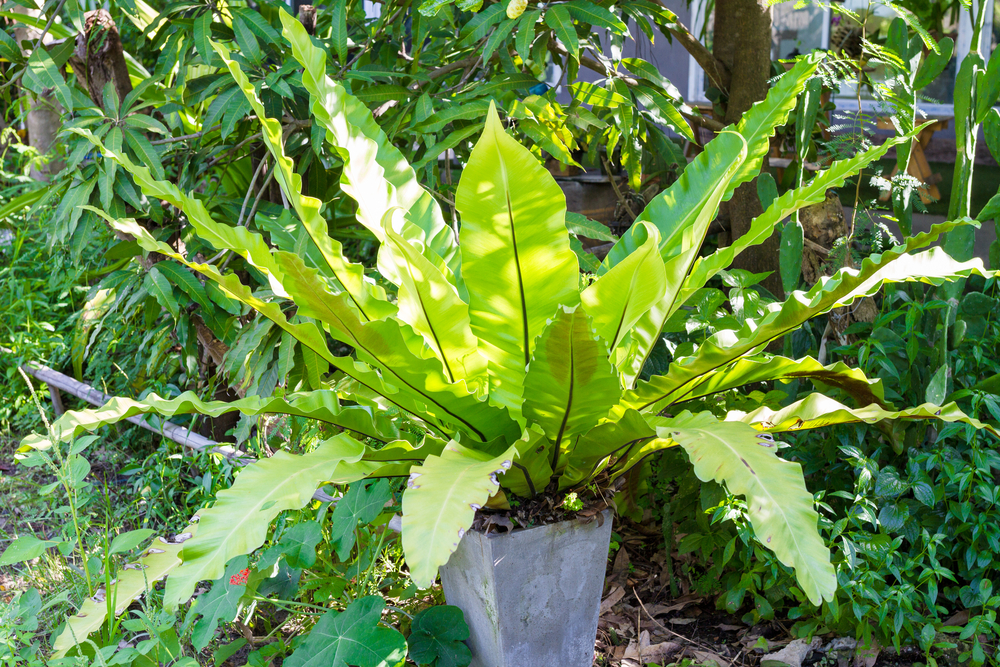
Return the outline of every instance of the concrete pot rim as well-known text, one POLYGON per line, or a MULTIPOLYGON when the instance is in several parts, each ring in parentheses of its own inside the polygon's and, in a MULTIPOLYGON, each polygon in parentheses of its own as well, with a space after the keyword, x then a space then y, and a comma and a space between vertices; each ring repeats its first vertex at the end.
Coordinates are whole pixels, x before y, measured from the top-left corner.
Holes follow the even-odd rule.
POLYGON ((516 533, 522 533, 533 530, 569 523, 589 523, 600 520, 597 517, 603 517, 602 523, 611 519, 612 508, 608 507, 591 517, 580 517, 575 514, 572 518, 550 523, 545 523, 529 527, 519 527, 503 532, 499 532, 487 533, 477 529, 471 529, 467 532, 475 532, 489 539, 511 536, 516 533))

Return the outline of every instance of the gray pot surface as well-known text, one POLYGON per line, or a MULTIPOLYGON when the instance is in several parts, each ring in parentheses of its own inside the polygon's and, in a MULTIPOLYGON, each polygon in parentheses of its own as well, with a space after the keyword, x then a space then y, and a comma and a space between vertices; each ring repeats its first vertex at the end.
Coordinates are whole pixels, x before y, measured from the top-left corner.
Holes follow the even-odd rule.
POLYGON ((469 644, 473 657, 471 667, 591 667, 612 524, 610 510, 604 510, 603 522, 574 520, 507 533, 487 535, 473 531, 467 532, 447 564, 440 569, 441 582, 448 604, 460 607, 470 628, 469 644))

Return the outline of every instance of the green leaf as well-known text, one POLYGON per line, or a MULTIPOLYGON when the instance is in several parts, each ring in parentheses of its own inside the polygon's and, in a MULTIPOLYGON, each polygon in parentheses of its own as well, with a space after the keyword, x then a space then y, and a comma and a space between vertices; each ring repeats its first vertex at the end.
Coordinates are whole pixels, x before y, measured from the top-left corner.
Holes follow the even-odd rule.
POLYGON ((30 206, 44 197, 56 187, 51 185, 29 191, 0 205, 0 223, 15 214, 20 213, 25 207, 30 206))
POLYGON ((14 38, 5 31, 0 31, 0 58, 3 58, 12 63, 18 62, 21 57, 21 51, 14 38))
POLYGON ((482 132, 483 126, 479 124, 471 124, 467 126, 449 133, 445 138, 426 149, 424 157, 412 166, 418 171, 430 163, 438 161, 439 157, 460 144, 474 134, 482 132))
POLYGON ((607 29, 625 36, 629 33, 627 25, 617 16, 607 9, 588 0, 572 0, 564 6, 574 18, 582 23, 607 29))
POLYGON ((771 137, 778 126, 785 124, 788 115, 796 106, 798 98, 813 75, 824 56, 821 52, 814 52, 799 59, 790 71, 786 72, 768 92, 766 99, 753 105, 743 116, 735 128, 745 139, 747 146, 747 153, 736 174, 729 183, 724 200, 728 200, 736 188, 743 183, 753 180, 761 170, 763 159, 769 150, 771 137))
POLYGON ((656 433, 641 414, 634 410, 625 410, 617 421, 607 421, 595 427, 572 444, 567 453, 566 466, 559 480, 559 490, 574 487, 598 474, 611 463, 611 456, 618 454, 620 460, 627 460, 636 446, 643 442, 656 438, 656 433))
POLYGON ((155 538, 152 543, 135 562, 124 566, 117 574, 116 580, 108 590, 101 589, 100 594, 85 598, 77 613, 68 616, 63 630, 53 644, 53 659, 61 658, 72 648, 102 627, 108 613, 110 600, 115 616, 119 616, 140 596, 153 588, 154 583, 160 580, 181 564, 180 553, 183 543, 191 537, 197 529, 197 524, 191 524, 171 541, 161 537, 155 538))
MULTIPOLYGON (((408 396, 407 409, 433 421, 442 420, 459 428, 484 443, 517 427, 504 413, 475 394, 464 381, 450 382, 440 360, 416 353, 424 343, 409 326, 393 319, 384 319, 361 322, 344 293, 332 294, 317 272, 306 267, 298 255, 280 252, 276 256, 290 290, 296 294, 299 315, 310 317, 329 325, 330 334, 354 348, 360 360, 376 365, 388 383, 403 390, 393 399, 399 401, 408 396)), ((394 393, 383 389, 381 394, 390 396, 394 393)))
POLYGON ((414 583, 420 588, 429 588, 435 581, 439 567, 445 564, 458 546, 459 541, 472 524, 476 510, 484 505, 499 488, 497 476, 511 467, 516 450, 513 445, 498 457, 490 458, 487 454, 466 448, 451 440, 439 456, 427 456, 421 465, 412 467, 402 503, 402 540, 405 557, 414 583))
POLYGON ((470 326, 469 306, 462 300, 453 284, 411 244, 407 242, 387 225, 385 231, 390 251, 400 279, 398 295, 398 317, 413 327, 442 362, 449 383, 464 379, 470 387, 478 387, 486 372, 486 359, 478 352, 478 342, 470 326))
POLYGON ((766 407, 735 417, 740 421, 770 433, 805 430, 841 424, 860 423, 876 423, 880 421, 897 419, 912 420, 937 420, 950 423, 957 422, 966 423, 978 429, 988 431, 1000 439, 1000 433, 992 426, 970 417, 960 410, 954 402, 940 407, 929 403, 913 408, 897 411, 887 410, 873 404, 858 408, 850 408, 829 397, 819 393, 813 393, 804 398, 777 411, 766 407))
POLYGON ((235 7, 233 11, 257 37, 272 45, 277 46, 281 45, 281 38, 277 31, 266 21, 261 13, 245 7, 235 7))
POLYGON ((542 14, 542 11, 537 9, 523 13, 518 20, 518 31, 515 43, 515 48, 518 54, 525 61, 531 59, 531 47, 536 35, 536 25, 542 14))
POLYGON ((157 271, 178 287, 194 301, 208 311, 212 311, 213 307, 204 287, 191 272, 172 262, 159 262, 155 267, 157 271))
POLYGON ((456 104, 447 107, 433 114, 413 128, 415 132, 428 133, 436 133, 452 122, 458 120, 466 120, 481 119, 488 111, 490 104, 482 99, 465 104, 456 104))
POLYGON ((582 104, 586 104, 598 107, 611 108, 616 108, 623 104, 628 104, 629 100, 618 93, 590 82, 577 82, 570 85, 570 90, 575 100, 579 100, 582 104))
POLYGON ((908 253, 933 241, 946 231, 969 224, 968 220, 936 224, 930 231, 907 238, 905 244, 865 259, 859 269, 844 268, 831 277, 822 279, 807 292, 793 292, 783 305, 773 304, 759 321, 749 321, 741 330, 720 332, 707 339, 693 355, 674 360, 665 375, 654 377, 623 396, 622 405, 638 409, 659 411, 671 404, 678 391, 705 374, 723 366, 779 337, 796 329, 806 320, 875 293, 886 282, 920 282, 939 285, 955 278, 974 274, 989 275, 978 259, 962 263, 954 261, 940 247, 915 254, 908 253))
POLYGON ((338 61, 342 66, 346 66, 348 61, 348 38, 347 15, 347 0, 334 0, 332 11, 331 24, 331 39, 334 45, 338 61))
POLYGON ((256 36, 247 23, 240 15, 236 15, 232 21, 232 25, 235 35, 235 39, 239 46, 242 53, 252 64, 257 65, 263 61, 264 55, 261 50, 256 36))
POLYGON ((27 534, 15 539, 5 550, 0 558, 0 566, 7 566, 34 559, 42 555, 47 549, 56 544, 56 541, 46 540, 40 540, 33 535, 27 534))
POLYGON ((229 622, 235 620, 240 609, 239 601, 246 592, 246 584, 235 584, 230 580, 248 568, 248 559, 246 555, 233 558, 227 565, 223 577, 215 581, 208 592, 199 596, 190 610, 199 617, 192 627, 191 641, 196 650, 201 651, 211 642, 220 621, 229 622))
POLYGON ((358 481, 350 485, 347 493, 338 502, 331 519, 330 536, 329 545, 335 550, 340 561, 347 562, 355 543, 355 532, 359 524, 365 525, 375 520, 393 496, 387 479, 358 481))
MULTIPOLYGON (((746 145, 741 136, 733 132, 724 132, 706 146, 705 150, 686 167, 679 180, 651 201, 636 221, 653 223, 660 232, 660 252, 665 262, 666 278, 666 294, 663 300, 651 307, 633 327, 632 335, 634 347, 630 357, 617 363, 626 387, 631 386, 656 342, 660 332, 669 315, 681 305, 681 287, 694 261, 729 183, 741 163, 746 152, 746 145)), ((601 273, 608 271, 639 247, 640 226, 634 224, 612 249, 602 265, 601 273)))
MULTIPOLYGON (((312 322, 290 323, 277 303, 263 301, 256 296, 232 274, 223 277, 214 265, 189 262, 167 245, 155 240, 133 220, 109 220, 114 228, 134 236, 144 249, 162 253, 205 275, 221 287, 224 293, 259 312, 293 336, 308 350, 356 381, 367 390, 380 394, 393 404, 427 418, 426 400, 430 399, 437 405, 437 398, 421 393, 422 401, 385 385, 379 375, 351 357, 336 357, 330 352, 318 327, 312 322)), ((434 392, 443 389, 453 400, 464 401, 470 397, 466 388, 455 385, 449 386, 440 380, 442 369, 431 360, 421 359, 411 369, 406 364, 414 359, 402 337, 398 324, 381 321, 374 330, 362 330, 359 334, 368 340, 369 356, 374 353, 391 366, 401 355, 410 360, 400 368, 408 377, 403 386, 425 387, 434 392)), ((283 259, 301 274, 294 288, 307 289, 302 299, 302 304, 314 304, 326 314, 330 306, 355 328, 360 326, 355 313, 344 302, 344 294, 330 295, 326 284, 316 283, 316 275, 308 273, 298 257, 282 253, 283 259), (331 303, 316 300, 320 295, 329 295, 331 303), (306 287, 300 287, 304 279, 306 287)), ((467 419, 473 419, 489 432, 499 427, 501 433, 509 422, 497 419, 498 413, 482 403, 472 403, 461 411, 467 419)), ((354 425, 344 427, 363 433, 371 424, 371 414, 363 407, 345 409, 336 415, 349 416, 354 425)), ((250 245, 234 247, 249 255, 246 249, 259 240, 259 236, 240 228, 232 231, 245 233, 250 245)), ((274 274, 282 275, 266 250, 262 257, 273 264, 274 274)), ((334 315, 338 325, 344 325, 339 315, 334 315)), ((341 330, 343 336, 356 329, 341 330)), ((220 231, 233 229, 218 225, 220 231)), ((225 408, 223 403, 222 411, 242 408, 225 408)), ((383 436, 371 435, 384 441, 383 436)))
POLYGON ((211 46, 211 27, 213 20, 213 11, 206 11, 194 21, 193 39, 198 53, 204 63, 209 66, 214 66, 219 63, 218 58, 211 46))
MULTIPOLYGON (((132 114, 123 120, 124 125, 150 132, 154 132, 168 136, 169 132, 163 124, 147 115, 141 114, 132 114)), ((120 144, 118 147, 110 146, 114 150, 120 150, 120 144)))
POLYGON ((509 91, 517 91, 521 90, 525 91, 539 82, 531 73, 516 73, 511 75, 494 77, 488 82, 475 88, 475 95, 486 98, 497 96, 509 91))
POLYGON ((139 529, 120 534, 115 537, 110 546, 108 554, 125 553, 136 547, 156 532, 151 529, 139 529))
POLYGON ((806 488, 800 464, 779 459, 775 441, 740 422, 720 422, 707 411, 696 415, 684 412, 672 419, 658 420, 656 430, 659 437, 675 441, 683 447, 692 462, 695 473, 702 481, 724 482, 731 492, 746 497, 747 512, 759 542, 774 552, 780 562, 795 570, 796 578, 810 601, 815 605, 833 598, 837 585, 836 573, 830 562, 830 554, 817 529, 818 515, 813 506, 813 497, 806 488))
MULTIPOLYGON (((72 113, 73 107, 72 94, 58 67, 44 48, 34 49, 25 66, 24 84, 31 90, 37 94, 42 95, 51 90, 62 107, 65 113, 72 113)), ((19 21, 22 15, 16 15, 19 21)))
POLYGON ((580 237, 585 237, 591 239, 610 242, 616 242, 618 238, 610 230, 607 225, 588 218, 583 214, 572 212, 566 212, 566 226, 570 233, 580 237))
POLYGON ((1000 49, 994 49, 982 78, 978 83, 976 94, 976 113, 975 118, 977 123, 982 123, 1000 96, 1000 49))
POLYGON ((285 667, 392 667, 403 662, 406 655, 406 641, 397 630, 379 626, 385 602, 380 596, 367 596, 354 601, 342 612, 334 610, 326 612, 308 634, 303 642, 284 662, 285 667))
POLYGON ((632 90, 636 97, 644 106, 649 111, 655 114, 654 118, 663 124, 668 126, 681 135, 691 141, 695 140, 693 131, 677 107, 662 93, 645 84, 641 84, 632 90))
POLYGON ((173 609, 190 599, 199 580, 220 578, 224 571, 224 565, 235 556, 248 553, 264 543, 270 522, 283 511, 300 509, 309 501, 318 485, 331 477, 341 461, 358 461, 365 451, 362 444, 343 433, 326 440, 312 452, 298 457, 281 450, 270 458, 254 462, 242 470, 231 488, 218 492, 216 502, 211 508, 199 511, 199 533, 185 544, 182 552, 183 564, 169 577, 164 595, 164 608, 173 609))
POLYGON ((468 667, 472 658, 471 652, 465 642, 469 637, 469 630, 460 607, 445 605, 439 605, 424 609, 414 616, 411 626, 411 632, 407 640, 409 651, 408 657, 419 665, 437 667, 468 667))
POLYGON ((233 85, 229 85, 219 92, 209 106, 203 118, 202 125, 203 130, 207 131, 222 119, 228 109, 233 105, 238 105, 242 106, 245 102, 242 97, 238 86, 233 85))
POLYGON ((276 163, 275 175, 283 191, 288 198, 307 233, 322 255, 330 272, 349 296, 352 306, 356 308, 363 319, 376 319, 392 313, 395 308, 385 300, 384 291, 366 282, 364 276, 364 267, 348 261, 344 256, 341 243, 328 235, 328 224, 319 212, 323 204, 320 200, 303 194, 301 175, 295 171, 293 162, 284 152, 281 123, 275 119, 267 117, 253 86, 235 61, 230 60, 228 49, 213 42, 214 47, 249 102, 262 127, 264 142, 276 163))
POLYGON ((402 101, 408 99, 413 92, 403 86, 392 84, 378 84, 355 91, 355 97, 367 105, 377 105, 391 100, 402 101))
POLYGON ((557 449, 571 437, 588 431, 603 418, 617 401, 621 392, 615 372, 607 357, 607 347, 596 338, 591 318, 579 307, 567 308, 561 307, 540 336, 524 380, 523 410, 525 418, 541 427, 557 449))
POLYGON ((935 405, 939 405, 943 403, 947 395, 948 378, 950 374, 950 370, 947 364, 939 367, 932 377, 927 387, 925 394, 925 401, 935 405))
POLYGON ((640 58, 622 58, 622 64, 629 70, 652 84, 661 91, 661 95, 665 94, 673 100, 678 101, 682 101, 683 97, 679 90, 667 79, 664 77, 657 67, 646 61, 640 58))
POLYGON ((494 30, 487 41, 482 53, 483 63, 489 63, 491 57, 499 46, 500 47, 504 43, 518 23, 516 20, 507 19, 502 21, 494 30))
POLYGON ((758 176, 757 185, 758 196, 761 202, 763 211, 767 211, 778 196, 777 186, 773 177, 769 172, 763 172, 758 176))
POLYGON ((727 247, 718 249, 709 256, 698 258, 684 282, 684 287, 676 303, 681 304, 686 302, 714 276, 721 270, 729 266, 735 258, 748 247, 759 244, 770 238, 776 225, 782 220, 802 208, 825 200, 827 190, 840 187, 849 176, 863 169, 876 160, 880 159, 892 146, 910 140, 910 137, 896 137, 853 157, 832 163, 829 169, 819 172, 804 186, 787 191, 766 208, 763 214, 754 219, 749 230, 727 247))
POLYGON ((544 15, 544 20, 547 25, 552 28, 556 36, 560 40, 573 60, 579 60, 579 39, 573 24, 573 19, 567 7, 562 4, 556 4, 548 7, 544 15))
MULTIPOLYGON (((393 227, 405 240, 420 242, 428 259, 436 265, 443 262, 453 274, 458 274, 459 256, 453 230, 446 225, 439 205, 432 195, 419 184, 414 171, 374 119, 368 108, 346 92, 344 88, 326 75, 325 53, 314 45, 302 25, 283 10, 280 14, 285 36, 291 43, 294 57, 304 68, 302 82, 310 96, 312 113, 316 121, 325 126, 327 139, 341 155, 345 163, 341 181, 344 191, 359 202, 359 221, 383 242, 382 225, 385 214, 394 207, 402 209, 406 223, 393 217, 393 227)), ((386 269, 385 276, 391 280, 394 274, 391 268, 380 263, 380 269, 386 269)))
MULTIPOLYGON (((162 399, 154 393, 149 395, 142 401, 115 397, 100 408, 80 411, 68 411, 52 424, 52 432, 60 442, 67 442, 85 432, 93 432, 102 427, 119 422, 132 416, 152 413, 167 417, 184 414, 198 414, 213 417, 237 411, 250 415, 269 414, 283 414, 309 418, 337 426, 361 435, 388 442, 400 438, 400 433, 391 419, 383 414, 374 414, 365 406, 341 406, 335 392, 323 391, 291 393, 281 398, 264 398, 252 396, 232 402, 200 400, 196 393, 188 391, 172 399, 162 399)), ((22 447, 45 448, 50 446, 47 437, 32 435, 22 439, 22 447)), ((219 450, 222 454, 232 455, 237 453, 222 446, 219 450)))
POLYGON ((282 536, 280 541, 277 545, 285 556, 289 566, 296 569, 311 568, 316 562, 316 547, 323 539, 322 529, 316 521, 304 521, 294 525, 286 532, 282 536))
POLYGON ((793 291, 798 285, 801 271, 804 236, 803 228, 797 220, 793 219, 786 223, 781 234, 779 250, 779 268, 783 288, 786 293, 793 291))
POLYGON ((927 86, 940 75, 951 60, 954 48, 954 40, 950 37, 944 37, 938 43, 938 51, 929 51, 917 72, 913 86, 914 91, 918 91, 927 86))
POLYGON ((650 309, 665 297, 667 278, 659 248, 660 237, 657 228, 648 222, 638 222, 636 230, 630 233, 633 240, 639 247, 585 289, 580 296, 583 307, 593 316, 595 329, 607 343, 613 354, 633 327, 650 309))
POLYGON ((149 293, 155 297, 158 303, 170 313, 175 318, 179 317, 179 307, 170 285, 166 278, 154 266, 151 267, 144 280, 143 285, 149 293))
POLYGON ((456 207, 462 218, 461 237, 462 271, 468 291, 472 332, 479 338, 479 349, 489 362, 490 402, 509 409, 515 418, 521 413, 521 388, 535 340, 559 305, 573 306, 579 299, 577 259, 570 248, 565 222, 565 197, 557 183, 531 153, 505 132, 492 105, 483 135, 477 143, 462 174, 456 194, 456 207))
POLYGON ((984 134, 987 146, 994 159, 1000 159, 1000 110, 991 109, 986 116, 983 123, 984 134))
POLYGON ((102 91, 102 101, 105 114, 112 118, 118 119, 120 103, 113 81, 108 81, 105 85, 102 91))
POLYGON ((825 366, 811 356, 795 360, 779 356, 765 356, 760 358, 744 357, 727 366, 711 371, 686 387, 675 399, 675 403, 708 397, 720 392, 762 382, 789 381, 796 379, 809 379, 827 386, 836 387, 845 391, 861 405, 874 403, 885 405, 882 379, 868 379, 861 370, 852 368, 841 362, 825 366))
POLYGON ((553 472, 550 461, 550 453, 554 444, 549 441, 540 427, 536 425, 529 425, 514 444, 516 451, 515 461, 512 468, 502 475, 499 480, 502 487, 522 497, 531 498, 546 488, 553 476, 553 472))
POLYGON ((123 131, 125 142, 132 151, 139 161, 149 168, 154 176, 158 179, 164 179, 164 173, 159 154, 143 135, 137 131, 131 128, 125 127, 123 131))

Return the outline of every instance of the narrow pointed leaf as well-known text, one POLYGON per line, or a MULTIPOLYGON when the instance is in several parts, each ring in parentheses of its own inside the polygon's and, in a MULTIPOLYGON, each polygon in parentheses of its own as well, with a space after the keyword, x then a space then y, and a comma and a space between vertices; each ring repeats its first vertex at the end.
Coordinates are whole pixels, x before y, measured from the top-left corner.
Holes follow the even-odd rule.
POLYGON ((745 139, 747 146, 747 153, 735 176, 728 185, 724 200, 730 199, 734 190, 742 184, 753 180, 761 170, 763 160, 770 148, 770 139, 777 127, 785 124, 789 114, 796 106, 799 96, 805 88, 808 81, 815 73, 824 56, 822 52, 814 52, 799 59, 790 71, 786 72, 770 90, 765 100, 755 104, 743 116, 735 128, 745 139))
MULTIPOLYGON (((459 273, 458 250, 453 231, 445 223, 439 205, 432 195, 419 184, 414 171, 374 119, 370 110, 326 74, 325 53, 314 45, 302 25, 286 12, 280 11, 285 37, 291 42, 293 55, 303 68, 302 84, 309 93, 313 117, 326 129, 326 138, 344 159, 343 189, 359 203, 359 221, 383 241, 382 220, 389 209, 396 206, 403 211, 403 218, 394 221, 394 228, 404 239, 420 241, 428 258, 434 265, 443 262, 454 275, 459 273)), ((385 276, 392 279, 391 267, 382 267, 390 270, 385 276)))
POLYGON ((762 347, 772 340, 796 329, 807 319, 851 303, 856 299, 875 294, 885 282, 921 282, 934 285, 940 285, 956 278, 975 274, 985 276, 994 275, 984 269, 980 260, 956 262, 939 247, 911 255, 907 254, 909 247, 922 247, 948 230, 965 225, 971 221, 954 221, 934 225, 929 232, 908 238, 905 244, 865 259, 859 269, 843 268, 832 277, 824 278, 807 292, 793 292, 784 304, 771 304, 766 314, 758 321, 748 322, 740 332, 722 331, 709 338, 693 355, 673 361, 665 375, 654 377, 623 396, 622 405, 641 410, 659 411, 674 402, 677 396, 707 373, 724 366, 743 355, 762 347))
POLYGON ((842 389, 854 398, 860 405, 877 404, 885 406, 882 379, 868 379, 861 370, 852 368, 841 362, 825 366, 815 359, 809 356, 794 360, 779 356, 767 358, 741 358, 731 365, 709 373, 675 398, 675 402, 707 397, 719 392, 759 382, 788 381, 795 379, 808 379, 842 389))
MULTIPOLYGON (((679 180, 654 199, 638 218, 636 222, 649 222, 659 229, 661 254, 665 262, 666 293, 663 299, 648 310, 632 327, 633 350, 630 358, 618 363, 625 387, 630 387, 637 377, 665 322, 676 306, 685 277, 696 258, 727 187, 746 154, 746 143, 740 135, 733 132, 724 132, 708 144, 703 152, 686 167, 679 180)), ((607 272, 638 248, 639 230, 634 224, 610 251, 599 273, 607 272)))
POLYGON ((899 411, 887 410, 873 404, 858 408, 850 408, 829 397, 819 393, 813 393, 805 398, 777 411, 764 407, 746 414, 733 414, 726 418, 753 425, 757 429, 772 433, 803 430, 848 423, 876 423, 880 421, 897 419, 910 420, 934 420, 966 423, 980 430, 987 430, 1000 439, 1000 433, 992 426, 968 416, 953 403, 940 406, 929 403, 899 411))
MULTIPOLYGON (((99 408, 66 412, 52 424, 52 431, 61 442, 67 442, 85 432, 93 432, 102 427, 117 423, 135 415, 154 414, 167 418, 178 415, 197 414, 214 417, 237 411, 249 415, 279 414, 306 417, 343 428, 363 436, 383 441, 395 440, 401 437, 398 429, 386 415, 373 414, 368 408, 357 406, 342 406, 335 392, 327 390, 293 393, 281 398, 265 398, 251 396, 233 401, 203 401, 193 392, 185 392, 174 398, 164 399, 153 393, 141 401, 116 396, 99 408)), ((22 441, 22 445, 35 448, 48 446, 48 439, 42 436, 32 435, 22 441)))
POLYGON ((770 238, 777 224, 796 211, 824 200, 828 190, 842 186, 845 180, 879 159, 893 146, 908 141, 911 137, 895 137, 856 156, 835 162, 827 170, 819 172, 804 186, 787 191, 770 205, 763 214, 754 219, 747 233, 734 240, 731 245, 719 249, 706 257, 698 258, 685 280, 683 289, 676 303, 677 308, 684 303, 722 269, 729 267, 734 259, 748 247, 762 243, 770 238))
MULTIPOLYGON (((265 316, 301 343, 304 348, 335 367, 356 382, 367 391, 382 397, 387 402, 405 411, 424 416, 425 412, 423 404, 385 384, 380 376, 364 364, 349 357, 337 357, 330 352, 325 340, 325 334, 312 322, 293 323, 288 320, 278 303, 264 301, 258 297, 233 274, 223 276, 214 265, 189 262, 167 245, 156 240, 132 219, 116 220, 101 213, 115 229, 132 235, 145 250, 161 253, 202 274, 219 286, 225 294, 265 316)), ((300 296, 304 302, 310 302, 319 292, 311 287, 313 283, 309 281, 310 291, 300 296)), ((281 273, 276 264, 272 262, 275 273, 281 273)), ((295 266, 301 266, 301 260, 295 266)))
POLYGON ((363 265, 349 262, 344 256, 341 243, 328 234, 328 224, 319 212, 323 202, 315 198, 303 194, 301 175, 295 172, 294 164, 284 151, 281 122, 267 116, 252 84, 236 62, 229 58, 229 51, 225 46, 212 42, 214 47, 250 104, 262 126, 264 142, 276 163, 275 176, 313 242, 319 249, 330 271, 349 296, 353 305, 365 319, 377 319, 391 314, 395 309, 385 298, 384 291, 365 281, 363 265))

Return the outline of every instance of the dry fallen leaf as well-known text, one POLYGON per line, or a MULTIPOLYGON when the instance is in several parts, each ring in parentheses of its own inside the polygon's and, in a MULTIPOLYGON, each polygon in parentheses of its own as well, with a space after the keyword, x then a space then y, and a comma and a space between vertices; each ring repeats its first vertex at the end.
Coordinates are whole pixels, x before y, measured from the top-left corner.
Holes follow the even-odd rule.
POLYGON ((651 663, 658 663, 664 661, 683 648, 679 643, 670 641, 654 644, 650 644, 650 636, 648 631, 643 631, 638 640, 632 639, 622 656, 623 665, 628 664, 624 661, 629 661, 633 664, 642 666, 651 663))
POLYGON ((610 611, 612 607, 620 601, 624 597, 625 593, 624 589, 619 586, 615 586, 609 593, 601 603, 599 614, 603 615, 610 611))
POLYGON ((694 650, 693 653, 697 662, 708 665, 713 663, 721 667, 729 667, 729 661, 724 659, 715 652, 694 650))

